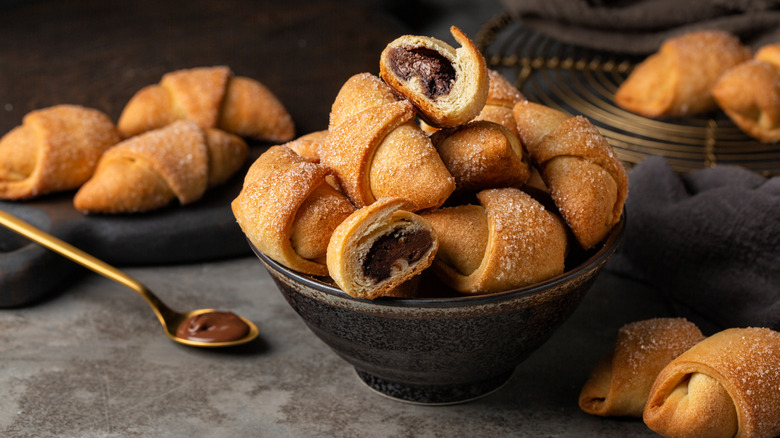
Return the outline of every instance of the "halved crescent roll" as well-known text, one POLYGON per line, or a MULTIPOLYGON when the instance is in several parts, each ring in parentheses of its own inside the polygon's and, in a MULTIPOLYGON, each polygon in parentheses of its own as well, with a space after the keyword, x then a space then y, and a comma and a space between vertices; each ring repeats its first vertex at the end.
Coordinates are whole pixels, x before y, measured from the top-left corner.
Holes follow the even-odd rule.
POLYGON ((665 41, 657 53, 650 56, 637 66, 620 86, 615 95, 615 102, 624 109, 648 117, 675 116, 693 115, 715 109, 716 105, 711 94, 711 89, 726 70, 749 59, 752 55, 751 50, 745 46, 733 35, 720 31, 699 31, 685 34, 665 41))
POLYGON ((627 324, 619 329, 614 349, 602 358, 595 367, 581 391, 578 402, 581 409, 590 414, 602 416, 626 416, 641 417, 651 388, 660 370, 672 360, 697 343, 704 339, 704 336, 695 324, 680 318, 656 318, 627 324))
POLYGON ((413 103, 420 111, 421 118, 434 127, 455 127, 468 122, 479 114, 486 102, 489 88, 488 74, 485 60, 477 47, 459 28, 452 26, 450 30, 454 38, 462 46, 457 49, 438 39, 424 36, 404 35, 389 43, 380 56, 380 77, 388 84, 413 103))
POLYGON ((525 192, 514 188, 487 189, 477 194, 480 205, 462 205, 443 208, 422 214, 432 225, 439 237, 440 248, 433 266, 434 271, 441 280, 458 292, 477 295, 507 290, 539 282, 563 272, 567 241, 566 231, 560 219, 525 192))
POLYGON ((421 272, 431 264, 438 249, 438 241, 437 234, 428 222, 419 215, 406 210, 411 205, 408 200, 397 198, 382 198, 371 204, 356 211, 341 223, 334 231, 327 248, 327 267, 332 278, 343 291, 352 296, 365 299, 373 299, 378 297, 392 295, 395 289, 421 272))
POLYGON ((325 262, 327 246, 333 231, 337 225, 355 210, 347 198, 329 184, 328 179, 333 173, 323 166, 310 162, 299 156, 285 145, 271 147, 254 162, 246 174, 243 187, 237 198, 233 200, 231 207, 240 227, 255 247, 274 260, 290 268, 307 274, 323 276, 328 274, 325 262))
POLYGON ((731 328, 715 334, 700 342, 675 359, 660 371, 650 393, 643 417, 648 427, 666 437, 702 437, 773 438, 780 434, 780 333, 767 328, 731 328))

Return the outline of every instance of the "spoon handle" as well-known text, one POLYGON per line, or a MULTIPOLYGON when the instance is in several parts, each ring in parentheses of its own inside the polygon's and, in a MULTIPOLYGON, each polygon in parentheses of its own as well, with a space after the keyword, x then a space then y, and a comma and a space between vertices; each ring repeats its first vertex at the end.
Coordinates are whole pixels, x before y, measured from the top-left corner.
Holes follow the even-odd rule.
POLYGON ((0 209, 0 224, 48 249, 65 257, 97 273, 122 284, 132 289, 144 298, 151 306, 161 320, 164 316, 159 313, 174 313, 143 284, 118 269, 87 253, 0 209))

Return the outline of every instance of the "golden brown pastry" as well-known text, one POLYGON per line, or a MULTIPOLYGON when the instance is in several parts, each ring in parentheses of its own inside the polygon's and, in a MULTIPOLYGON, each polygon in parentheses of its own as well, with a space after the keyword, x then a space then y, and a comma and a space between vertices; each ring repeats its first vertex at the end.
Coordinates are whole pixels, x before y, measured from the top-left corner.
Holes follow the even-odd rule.
POLYGON ((682 318, 655 318, 627 324, 619 329, 614 349, 602 358, 592 371, 579 396, 579 405, 582 410, 590 414, 602 416, 626 416, 641 417, 652 385, 661 369, 678 356, 703 339, 703 335, 696 325, 682 318))
POLYGON ((454 179, 457 192, 475 192, 489 188, 512 187, 521 187, 530 177, 529 163, 519 139, 514 133, 502 125, 492 122, 483 120, 470 122, 460 127, 440 130, 432 135, 431 139, 447 169, 454 179))
POLYGON ((408 35, 402 36, 389 43, 380 56, 380 77, 388 84, 413 103, 419 109, 421 118, 431 125, 438 128, 459 126, 471 120, 479 114, 486 102, 489 88, 488 72, 484 58, 476 46, 459 28, 452 26, 449 30, 461 47, 456 49, 445 42, 432 37, 408 35))
POLYGON ((718 105, 736 125, 741 130, 750 136, 764 143, 772 143, 780 140, 780 44, 765 46, 757 52, 754 59, 735 66, 724 73, 712 90, 712 94, 718 105))
POLYGON ((335 227, 356 210, 345 196, 331 186, 328 179, 333 173, 325 167, 302 158, 285 145, 271 147, 256 160, 247 172, 241 192, 231 205, 238 224, 254 246, 273 260, 289 268, 306 274, 324 276, 328 274, 325 262, 328 243, 335 227))
POLYGON ((194 121, 182 120, 161 128, 128 139, 111 148, 101 157, 94 174, 79 190, 74 197, 74 207, 82 212, 103 213, 129 213, 146 211, 162 207, 177 198, 182 205, 199 200, 207 189, 223 183, 242 166, 248 155, 248 147, 240 137, 215 129, 203 130, 194 121))
POLYGON ((620 219, 628 191, 628 178, 625 169, 606 140, 589 120, 581 116, 571 117, 555 109, 531 102, 525 101, 516 104, 513 111, 521 138, 562 216, 583 248, 588 249, 600 242, 620 219))
POLYGON ((648 427, 665 437, 701 437, 772 438, 780 435, 780 333, 766 328, 732 328, 712 335, 694 346, 678 357, 661 370, 651 390, 643 417, 648 427))
POLYGON ((101 155, 110 147, 119 142, 120 138, 113 123, 107 115, 97 110, 74 105, 58 105, 33 111, 24 116, 22 125, 15 127, 0 139, 0 199, 9 199, 13 200, 26 199, 49 193, 77 188, 90 178, 101 155))
POLYGON ((507 290, 540 282, 563 272, 567 241, 566 231, 560 219, 523 191, 514 188, 487 189, 477 194, 480 205, 462 205, 444 208, 424 213, 423 217, 431 223, 439 238, 439 251, 433 265, 434 271, 443 282, 458 292, 477 295, 507 290))
POLYGON ((233 75, 229 68, 224 66, 216 66, 179 70, 165 74, 159 83, 142 88, 133 96, 122 111, 117 126, 121 134, 128 137, 165 126, 177 120, 186 119, 193 120, 204 129, 217 128, 246 138, 278 142, 288 141, 294 137, 294 124, 290 115, 276 96, 265 86, 254 79, 233 75))
POLYGON ((319 150, 320 146, 325 140, 328 134, 328 130, 322 130, 309 133, 287 143, 285 145, 302 157, 309 161, 316 163, 320 162, 319 150))
POLYGON ((728 33, 720 31, 699 31, 685 34, 665 41, 658 52, 650 56, 637 66, 620 86, 615 95, 615 103, 627 110, 648 117, 677 116, 693 115, 716 109, 716 105, 711 94, 711 89, 726 70, 749 59, 752 54, 749 48, 742 45, 736 37, 728 33))
POLYGON ((511 131, 516 135, 519 135, 513 115, 513 108, 516 103, 526 100, 519 90, 503 76, 495 70, 488 70, 489 82, 489 91, 486 103, 479 115, 473 120, 486 120, 501 124, 511 131))
POLYGON ((327 248, 327 265, 329 273, 338 286, 346 293, 357 298, 370 299, 391 295, 400 286, 430 266, 438 249, 438 241, 436 233, 427 221, 418 215, 406 210, 410 205, 408 201, 400 198, 382 198, 371 204, 356 211, 341 223, 334 231, 327 248))
POLYGON ((413 210, 437 207, 447 199, 455 188, 454 182, 428 137, 414 121, 417 114, 413 105, 408 100, 398 100, 388 86, 377 77, 369 74, 359 74, 347 81, 340 91, 331 110, 329 134, 319 148, 320 163, 334 170, 345 193, 357 207, 367 206, 382 197, 403 198, 411 200, 413 210))

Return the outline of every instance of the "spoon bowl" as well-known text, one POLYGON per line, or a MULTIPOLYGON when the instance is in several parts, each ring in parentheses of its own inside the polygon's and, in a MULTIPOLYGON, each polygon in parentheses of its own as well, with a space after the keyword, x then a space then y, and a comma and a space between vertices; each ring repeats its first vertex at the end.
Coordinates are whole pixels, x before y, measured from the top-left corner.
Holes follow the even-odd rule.
POLYGON ((180 336, 177 332, 181 325, 189 322, 192 318, 207 314, 227 313, 211 309, 200 309, 187 312, 178 312, 171 309, 164 303, 142 283, 116 268, 79 249, 0 209, 0 224, 48 249, 61 255, 93 271, 130 288, 143 297, 155 313, 164 330, 165 334, 173 341, 189 346, 210 348, 235 346, 247 343, 255 339, 259 333, 257 326, 249 320, 238 315, 230 314, 235 316, 234 320, 246 325, 247 329, 243 335, 234 339, 218 340, 204 340, 192 339, 180 336))

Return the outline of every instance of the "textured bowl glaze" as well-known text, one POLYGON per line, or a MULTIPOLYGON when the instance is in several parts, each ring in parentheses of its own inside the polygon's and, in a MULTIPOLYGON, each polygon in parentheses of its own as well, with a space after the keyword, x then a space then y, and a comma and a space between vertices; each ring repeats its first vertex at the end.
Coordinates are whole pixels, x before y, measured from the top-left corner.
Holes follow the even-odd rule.
MULTIPOLYGON (((384 298, 371 301, 350 297, 325 279, 306 276, 279 265, 253 247, 287 301, 302 318, 310 329, 336 353, 354 367, 362 381, 383 395, 409 402, 427 404, 449 404, 467 401, 487 394, 501 387, 509 378, 517 366, 548 339, 552 334, 575 310, 607 260, 618 246, 624 227, 624 218, 597 249, 569 257, 575 264, 561 275, 531 286, 490 295, 408 299, 384 298)), ((423 282, 422 287, 446 287, 437 282, 423 282)))

